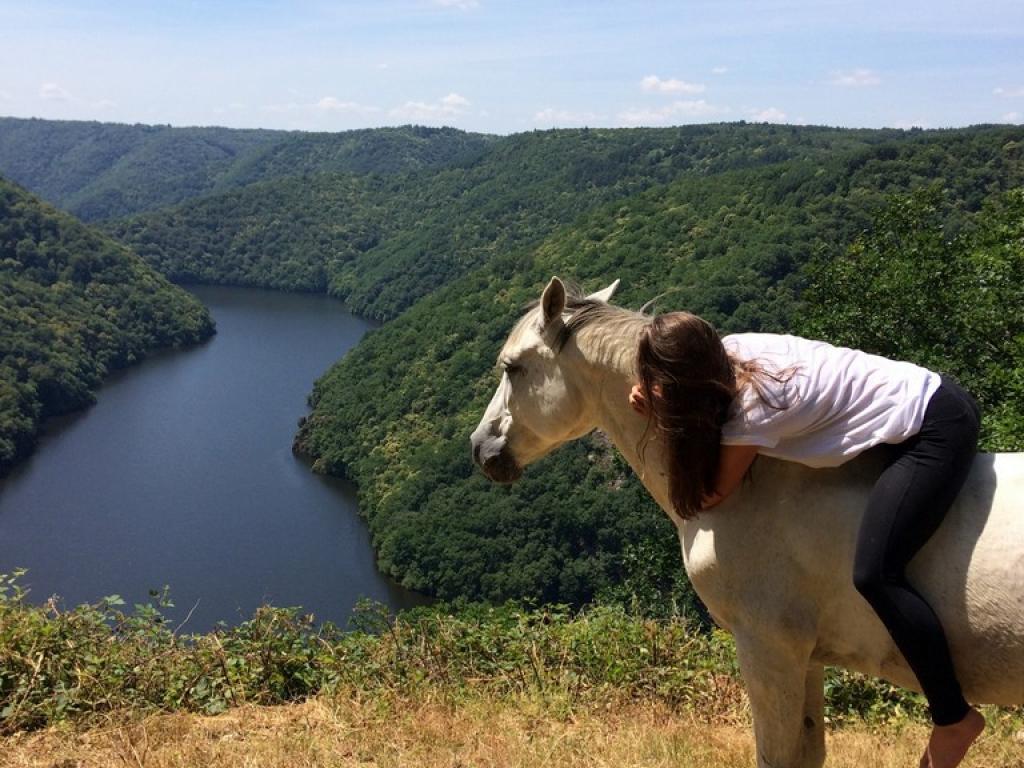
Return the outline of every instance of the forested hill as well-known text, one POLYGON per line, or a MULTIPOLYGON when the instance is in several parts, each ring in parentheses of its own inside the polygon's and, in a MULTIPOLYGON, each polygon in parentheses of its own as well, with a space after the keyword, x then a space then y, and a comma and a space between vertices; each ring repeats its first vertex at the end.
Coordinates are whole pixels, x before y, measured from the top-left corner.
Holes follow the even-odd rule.
POLYGON ((325 171, 344 171, 387 174, 424 168, 437 169, 473 156, 489 144, 492 138, 451 129, 407 127, 327 133, 113 124, 93 122, 0 118, 0 173, 49 201, 87 221, 119 217, 236 187, 258 180, 325 171))
POLYGON ((537 297, 552 273, 580 281, 590 291, 622 278, 621 304, 634 307, 667 290, 661 309, 686 308, 707 316, 724 330, 802 331, 929 364, 959 375, 981 396, 986 410, 986 446, 1008 448, 1024 447, 1024 325, 1017 309, 1024 304, 1024 132, 1018 127, 925 133, 816 158, 799 158, 718 173, 683 174, 676 180, 597 208, 551 233, 537 247, 505 250, 419 302, 372 334, 316 384, 313 412, 296 440, 321 471, 348 474, 358 485, 382 567, 409 586, 449 596, 468 595, 495 600, 526 595, 545 600, 580 602, 611 592, 666 610, 682 576, 674 532, 626 466, 596 437, 566 446, 528 470, 512 487, 491 486, 471 464, 467 440, 496 384, 492 369, 500 345, 526 302, 537 297))
POLYGON ((873 147, 887 152, 910 142, 912 135, 897 131, 867 131, 728 124, 661 129, 544 131, 519 134, 497 140, 472 161, 440 169, 379 178, 335 173, 268 181, 111 224, 109 229, 171 278, 307 290, 327 290, 359 313, 381 319, 393 318, 426 294, 496 257, 507 258, 528 253, 549 235, 595 207, 680 178, 710 178, 727 171, 772 166, 795 159, 826 166, 837 162, 871 162, 873 147))
POLYGON ((58 211, 0 177, 0 475, 30 450, 43 419, 80 407, 92 401, 92 393, 108 370, 129 364, 157 348, 195 343, 214 332, 207 310, 185 291, 171 284, 129 250, 69 215, 58 211))

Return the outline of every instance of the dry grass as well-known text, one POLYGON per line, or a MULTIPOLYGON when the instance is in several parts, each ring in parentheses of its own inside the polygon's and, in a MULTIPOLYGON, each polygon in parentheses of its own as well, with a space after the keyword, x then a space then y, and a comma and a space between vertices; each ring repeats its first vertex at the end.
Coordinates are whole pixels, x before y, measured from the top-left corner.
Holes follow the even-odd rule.
MULTIPOLYGON (((317 698, 301 704, 273 707, 246 706, 214 717, 187 714, 155 715, 142 721, 80 731, 64 726, 0 740, 0 767, 9 768, 91 768, 103 766, 129 766, 151 768, 242 768, 360 766, 435 768, 577 766, 592 768, 728 768, 753 766, 753 741, 747 722, 709 725, 674 714, 662 704, 649 703, 571 710, 534 699, 471 698, 458 703, 370 699, 351 695, 317 698)), ((848 728, 829 735, 829 768, 915 768, 926 731, 916 725, 882 732, 848 728)), ((1024 743, 1010 735, 986 735, 965 764, 966 768, 1024 768, 1024 743)))

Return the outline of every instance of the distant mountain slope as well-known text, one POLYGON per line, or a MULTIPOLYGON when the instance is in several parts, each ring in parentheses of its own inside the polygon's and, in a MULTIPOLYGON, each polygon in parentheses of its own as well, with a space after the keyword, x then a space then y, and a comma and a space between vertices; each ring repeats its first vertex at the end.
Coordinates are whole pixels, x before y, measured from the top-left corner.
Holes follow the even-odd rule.
POLYGON ((211 189, 219 176, 227 172, 238 157, 254 151, 275 140, 275 132, 196 128, 177 129, 166 126, 127 125, 90 122, 0 118, 0 173, 57 206, 88 221, 174 203, 211 189))
POLYGON ((11 183, 0 178, 0 475, 30 450, 43 419, 90 404, 95 389, 110 369, 129 365, 156 348, 191 344, 210 335, 214 329, 207 310, 186 292, 167 281, 126 248, 70 216, 51 207, 11 183))
POLYGON ((470 163, 371 180, 338 173, 268 181, 109 224, 109 229, 173 279, 252 284, 286 289, 329 290, 358 313, 382 319, 393 318, 423 296, 496 257, 527 253, 548 235, 598 205, 630 196, 685 175, 703 179, 730 169, 760 167, 799 157, 826 164, 832 158, 904 136, 899 131, 867 131, 732 124, 661 129, 544 131, 520 134, 494 141, 470 163))
POLYGON ((269 179, 326 172, 343 172, 359 174, 393 174, 422 170, 436 170, 472 160, 499 138, 482 134, 469 133, 453 128, 435 128, 419 126, 405 126, 390 128, 363 129, 333 133, 273 132, 275 139, 260 150, 243 157, 218 183, 217 190, 269 179))
POLYGON ((264 179, 326 171, 388 174, 425 168, 439 168, 475 155, 490 143, 491 137, 449 129, 406 127, 327 133, 309 133, 205 127, 188 128, 9 118, 0 118, 0 173, 60 207, 88 221, 124 216, 264 179))

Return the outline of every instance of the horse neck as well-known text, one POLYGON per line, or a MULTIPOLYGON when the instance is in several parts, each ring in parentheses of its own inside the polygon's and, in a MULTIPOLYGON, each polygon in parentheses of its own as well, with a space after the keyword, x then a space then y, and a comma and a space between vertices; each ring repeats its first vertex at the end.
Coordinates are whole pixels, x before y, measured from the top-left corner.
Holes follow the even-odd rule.
POLYGON ((637 319, 635 328, 629 322, 616 327, 590 327, 578 334, 577 346, 587 369, 590 393, 596 393, 591 402, 591 419, 593 426, 605 433, 630 465, 654 499, 672 518, 676 520, 669 497, 666 455, 662 442, 647 418, 636 413, 629 405, 628 395, 636 379, 634 364, 636 341, 644 320, 637 319))

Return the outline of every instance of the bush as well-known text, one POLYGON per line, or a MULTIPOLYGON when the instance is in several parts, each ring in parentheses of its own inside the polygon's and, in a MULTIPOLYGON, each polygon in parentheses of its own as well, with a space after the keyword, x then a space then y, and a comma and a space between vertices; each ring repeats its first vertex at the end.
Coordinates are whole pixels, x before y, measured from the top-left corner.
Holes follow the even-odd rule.
MULTIPOLYGON (((263 607, 238 627, 221 626, 205 635, 179 635, 160 613, 168 603, 165 593, 127 613, 117 595, 64 611, 55 601, 30 606, 16 574, 0 576, 0 734, 39 728, 66 720, 88 727, 113 711, 137 714, 179 710, 212 713, 245 703, 279 704, 339 689, 367 696, 452 700, 475 695, 498 697, 539 696, 562 707, 655 700, 705 720, 748 718, 731 637, 719 631, 696 630, 680 617, 658 620, 639 617, 617 606, 593 605, 578 611, 562 606, 458 604, 437 605, 390 616, 384 607, 367 603, 356 609, 348 632, 291 608, 263 607)), ((828 717, 836 725, 855 717, 877 722, 925 716, 921 699, 885 684, 837 670, 827 675, 828 717)))

